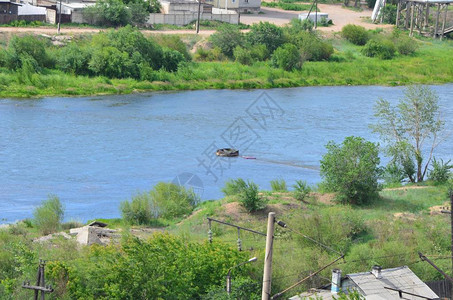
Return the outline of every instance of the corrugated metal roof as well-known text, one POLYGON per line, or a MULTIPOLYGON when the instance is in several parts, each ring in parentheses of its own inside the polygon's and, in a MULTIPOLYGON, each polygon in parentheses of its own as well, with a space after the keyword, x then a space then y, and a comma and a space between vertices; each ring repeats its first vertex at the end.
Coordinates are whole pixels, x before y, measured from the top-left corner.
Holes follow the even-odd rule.
MULTIPOLYGON (((381 278, 378 278, 370 272, 355 273, 346 275, 346 279, 343 279, 342 285, 346 284, 349 280, 353 282, 351 286, 355 285, 366 300, 379 300, 400 299, 398 292, 386 289, 385 287, 399 290, 432 299, 439 299, 439 297, 423 282, 406 266, 381 270, 381 278)), ((330 290, 317 289, 311 291, 305 292, 288 299, 295 300, 306 299, 317 296, 325 300, 331 300, 335 294, 332 294, 330 290)), ((422 298, 403 293, 403 299, 420 300, 424 298, 422 298)))
MULTIPOLYGON (((402 290, 403 291, 433 299, 439 299, 437 295, 411 271, 407 266, 399 267, 398 268, 386 269, 381 270, 381 274, 382 278, 377 278, 370 272, 352 274, 348 274, 347 277, 355 283, 363 292, 366 299, 382 299, 380 298, 369 298, 368 296, 378 295, 384 299, 399 299, 398 292, 386 289, 385 287, 402 290)), ((405 294, 404 295, 405 299, 419 300, 422 298, 405 294)))

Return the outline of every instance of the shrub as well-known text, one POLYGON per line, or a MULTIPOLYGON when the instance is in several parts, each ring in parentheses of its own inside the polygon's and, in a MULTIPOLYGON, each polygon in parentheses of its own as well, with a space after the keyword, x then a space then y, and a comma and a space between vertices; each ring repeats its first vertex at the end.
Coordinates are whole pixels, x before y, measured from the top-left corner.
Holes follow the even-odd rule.
POLYGON ((184 56, 179 52, 168 48, 164 48, 163 51, 163 68, 167 71, 172 72, 177 71, 178 67, 179 64, 185 60, 184 56))
POLYGON ((272 190, 272 191, 277 192, 286 192, 287 190, 287 188, 286 183, 284 179, 275 179, 277 180, 272 180, 270 183, 272 190))
POLYGON ((157 42, 160 46, 169 48, 177 51, 181 53, 187 61, 191 61, 191 56, 188 50, 186 45, 181 39, 178 35, 174 35, 168 34, 166 35, 162 34, 164 35, 159 35, 155 37, 156 42, 157 42))
POLYGON ((237 46, 242 46, 243 42, 243 35, 237 26, 235 26, 228 24, 220 26, 217 32, 210 36, 210 40, 213 46, 220 48, 222 53, 228 57, 232 58, 234 50, 237 46))
POLYGON ((158 216, 157 209, 154 202, 149 193, 142 193, 144 194, 139 194, 133 198, 131 202, 125 201, 120 204, 120 208, 122 217, 126 223, 133 225, 150 225, 158 216))
POLYGON ((435 184, 442 184, 447 183, 447 182, 451 176, 451 171, 449 170, 453 169, 453 164, 451 164, 451 159, 446 162, 444 162, 441 158, 440 161, 439 161, 434 158, 431 164, 432 168, 429 175, 429 179, 433 180, 435 184))
POLYGON ((267 57, 269 57, 269 52, 265 45, 263 44, 256 44, 249 50, 251 56, 254 61, 262 61, 266 60, 267 57))
POLYGON ((366 0, 368 8, 374 8, 376 1, 377 0, 366 0))
POLYGON ((22 61, 25 59, 35 61, 31 63, 41 68, 45 67, 49 68, 53 66, 53 62, 46 52, 47 42, 33 36, 26 36, 22 37, 14 36, 11 40, 8 46, 8 50, 5 55, 5 64, 9 69, 16 70, 22 67, 22 61))
POLYGON ((172 183, 168 183, 160 182, 149 192, 158 210, 158 216, 165 218, 173 218, 183 216, 191 213, 193 209, 198 203, 199 199, 195 193, 191 190, 186 189, 184 186, 178 185, 172 183))
POLYGON ((418 45, 416 40, 407 36, 400 35, 395 41, 396 48, 398 52, 402 55, 410 55, 414 53, 418 49, 418 45))
POLYGON ((299 180, 298 179, 294 185, 293 184, 294 189, 293 194, 295 199, 299 200, 300 201, 304 201, 306 197, 310 194, 311 190, 310 186, 308 185, 306 181, 299 180))
POLYGON ((34 216, 34 224, 40 231, 44 235, 46 235, 55 232, 60 229, 61 222, 63 219, 64 214, 64 210, 62 205, 58 197, 54 195, 50 195, 47 200, 43 202, 40 206, 35 209, 33 214, 34 216))
POLYGON ((305 58, 308 60, 315 61, 328 60, 334 51, 333 46, 329 43, 321 40, 314 34, 306 32, 303 33, 304 37, 298 42, 298 46, 301 48, 305 58))
POLYGON ((275 25, 268 22, 260 22, 259 24, 255 24, 251 26, 250 30, 246 36, 248 42, 253 45, 260 44, 264 44, 270 53, 273 53, 275 49, 281 46, 284 42, 283 29, 275 25))
POLYGON ((320 173, 324 180, 323 184, 329 191, 337 193, 336 200, 342 203, 357 204, 366 203, 376 197, 379 190, 378 178, 380 171, 378 166, 380 162, 379 156, 378 145, 367 141, 362 138, 350 136, 346 138, 340 146, 331 141, 326 146, 328 152, 322 157, 320 173))
POLYGON ((285 70, 290 71, 294 69, 301 69, 303 64, 303 59, 301 54, 295 45, 291 44, 284 44, 284 45, 276 49, 272 55, 272 65, 277 68, 281 68, 285 70))
POLYGON ((89 72, 88 65, 91 57, 90 52, 73 42, 65 47, 61 48, 57 57, 57 68, 58 68, 65 72, 80 75, 88 74, 89 72))
POLYGON ((248 212, 254 212, 264 208, 266 205, 267 200, 259 195, 258 185, 250 181, 248 181, 241 194, 240 202, 243 206, 248 212))
POLYGON ((88 8, 84 10, 84 16, 85 16, 94 23, 99 25, 114 26, 124 26, 130 23, 131 19, 131 12, 124 3, 120 0, 98 0, 95 5, 88 8))
POLYGON ((382 59, 390 59, 394 57, 395 53, 395 47, 393 43, 389 40, 384 39, 382 40, 377 40, 373 39, 368 41, 362 50, 362 52, 365 56, 372 57, 378 57, 382 59))
POLYGON ((368 42, 369 37, 368 33, 364 27, 356 25, 350 24, 348 24, 342 28, 341 35, 347 40, 356 45, 364 45, 368 42))
POLYGON ((252 56, 249 50, 246 49, 239 46, 237 46, 234 50, 233 54, 234 54, 235 61, 245 65, 251 65, 253 61, 252 56))
POLYGON ((241 178, 237 178, 239 179, 232 179, 226 182, 224 187, 222 188, 222 192, 223 192, 225 196, 230 196, 237 195, 243 192, 246 187, 247 187, 247 183, 241 178))
POLYGON ((208 50, 206 50, 202 48, 197 48, 196 53, 195 51, 194 59, 197 61, 221 61, 225 59, 225 57, 220 48, 216 47, 216 48, 208 50))

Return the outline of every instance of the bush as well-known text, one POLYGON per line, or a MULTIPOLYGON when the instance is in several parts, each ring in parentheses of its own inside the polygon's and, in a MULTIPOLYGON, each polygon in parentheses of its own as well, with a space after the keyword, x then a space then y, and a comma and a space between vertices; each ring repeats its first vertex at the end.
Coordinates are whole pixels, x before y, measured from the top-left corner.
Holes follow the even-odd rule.
POLYGON ((161 217, 168 219, 180 217, 190 213, 199 201, 198 198, 192 190, 188 190, 183 186, 167 183, 160 182, 149 192, 140 194, 134 197, 131 202, 125 201, 121 203, 120 208, 123 218, 128 224, 137 225, 141 224, 146 225, 152 224, 154 220, 161 217))
POLYGON ((447 160, 449 161, 445 162, 441 159, 439 161, 434 158, 431 164, 432 168, 430 171, 429 175, 429 179, 433 180, 435 184, 446 184, 451 176, 451 171, 449 170, 453 169, 453 164, 451 164, 451 160, 447 160))
POLYGON ((40 68, 44 67, 49 68, 53 66, 53 61, 46 52, 47 42, 33 36, 26 36, 22 37, 14 36, 9 43, 7 52, 5 54, 5 58, 4 58, 6 67, 12 70, 16 70, 22 68, 22 62, 25 59, 29 60, 33 60, 32 64, 33 64, 40 68))
POLYGON ((114 26, 125 26, 131 22, 131 12, 124 3, 120 0, 98 0, 95 5, 88 8, 84 10, 84 16, 88 19, 95 23, 99 25, 114 26))
POLYGON ((402 55, 410 55, 414 53, 418 49, 418 45, 416 40, 414 39, 404 35, 405 36, 399 36, 395 41, 396 48, 398 52, 402 55))
POLYGON ((304 57, 308 60, 315 61, 328 60, 334 51, 333 47, 331 44, 321 40, 315 34, 304 32, 303 34, 304 36, 297 44, 302 50, 304 57))
POLYGON ((45 235, 55 232, 59 230, 63 219, 64 214, 64 210, 62 205, 58 197, 53 195, 50 195, 47 200, 43 202, 40 206, 35 209, 33 214, 35 219, 33 220, 35 227, 37 227, 42 234, 45 235))
POLYGON ((277 180, 272 180, 270 183, 272 190, 272 191, 277 192, 286 192, 287 190, 287 188, 286 183, 284 179, 275 179, 277 180))
POLYGON ((348 24, 342 28, 341 35, 347 40, 356 45, 364 45, 368 42, 369 37, 368 33, 364 27, 356 25, 350 24, 348 24))
POLYGON ((184 56, 179 52, 168 48, 164 48, 163 51, 163 67, 166 71, 171 72, 177 71, 178 67, 179 64, 185 60, 184 56))
POLYGON ((65 72, 80 75, 85 75, 89 73, 88 65, 91 57, 90 52, 73 42, 68 45, 62 48, 59 52, 57 58, 57 68, 65 72))
POLYGON ((340 146, 331 141, 326 146, 328 152, 322 157, 320 173, 324 180, 323 184, 329 191, 337 193, 336 198, 340 203, 357 204, 361 204, 369 202, 378 195, 379 188, 378 179, 380 170, 378 166, 380 162, 378 145, 367 141, 362 138, 350 136, 346 138, 340 146))
POLYGON ((150 225, 158 216, 158 211, 156 206, 154 202, 149 193, 142 193, 144 194, 139 194, 133 198, 131 202, 125 201, 120 204, 120 208, 122 217, 127 224, 136 225, 150 225))
POLYGON ((368 8, 372 8, 373 9, 375 5, 376 1, 377 0, 366 0, 368 8))
POLYGON ((213 46, 220 48, 222 53, 228 57, 232 58, 234 50, 237 46, 243 46, 243 35, 237 26, 227 24, 220 26, 217 32, 210 36, 210 40, 213 46))
POLYGON ((301 180, 297 180, 295 184, 293 185, 294 189, 293 194, 295 199, 299 200, 300 201, 304 201, 309 194, 310 194, 311 190, 310 186, 307 183, 307 182, 301 180))
POLYGON ((230 196, 237 195, 243 192, 246 187, 247 187, 247 183, 241 178, 237 178, 239 179, 232 179, 226 182, 224 187, 222 188, 222 192, 223 192, 225 196, 230 196))
POLYGON ((294 69, 301 69, 303 64, 303 59, 301 54, 295 45, 287 43, 280 47, 276 49, 272 55, 272 65, 277 68, 281 68, 285 70, 290 71, 294 69))
POLYGON ((202 48, 197 48, 197 49, 194 56, 195 61, 221 61, 226 59, 220 48, 216 47, 216 48, 208 50, 206 50, 202 48))
POLYGON ((390 59, 394 57, 395 53, 395 47, 393 43, 389 40, 384 39, 382 40, 377 40, 373 39, 368 41, 362 50, 362 52, 365 56, 372 57, 378 57, 382 59, 390 59))
POLYGON ((266 199, 265 199, 259 195, 258 185, 250 181, 248 181, 241 194, 240 202, 243 206, 248 212, 254 212, 263 209, 266 205, 266 199))
POLYGON ((269 52, 269 53, 273 53, 275 49, 281 46, 284 42, 283 29, 275 25, 268 22, 260 22, 259 24, 255 24, 251 26, 250 30, 246 36, 248 42, 253 45, 260 44, 265 45, 269 52))
POLYGON ((163 35, 158 35, 154 37, 157 43, 162 47, 166 47, 177 51, 181 53, 187 61, 191 61, 191 56, 188 50, 186 45, 181 39, 178 35, 174 35, 168 34, 167 35, 161 34, 163 35))
POLYGON ((240 63, 244 65, 251 65, 253 62, 252 56, 249 50, 246 49, 239 46, 237 46, 234 50, 233 54, 234 54, 235 61, 240 63))

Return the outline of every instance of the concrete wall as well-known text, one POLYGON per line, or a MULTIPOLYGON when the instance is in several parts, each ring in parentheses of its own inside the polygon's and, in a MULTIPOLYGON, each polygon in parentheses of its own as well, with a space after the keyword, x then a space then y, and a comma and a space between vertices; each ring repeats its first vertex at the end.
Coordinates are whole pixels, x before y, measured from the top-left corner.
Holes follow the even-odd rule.
MULTIPOLYGON (((197 12, 186 12, 188 13, 166 14, 155 14, 157 13, 150 14, 147 24, 166 24, 177 25, 181 26, 186 25, 197 19, 197 12)), ((235 13, 222 14, 202 13, 200 17, 201 20, 212 20, 225 22, 233 24, 239 24, 239 15, 235 13)))
POLYGON ((214 7, 219 8, 237 11, 237 12, 241 13, 250 12, 260 12, 261 0, 210 0, 212 1, 207 1, 207 3, 212 4, 214 7))
POLYGON ((46 22, 52 24, 56 24, 56 10, 51 9, 47 9, 46 18, 46 22))

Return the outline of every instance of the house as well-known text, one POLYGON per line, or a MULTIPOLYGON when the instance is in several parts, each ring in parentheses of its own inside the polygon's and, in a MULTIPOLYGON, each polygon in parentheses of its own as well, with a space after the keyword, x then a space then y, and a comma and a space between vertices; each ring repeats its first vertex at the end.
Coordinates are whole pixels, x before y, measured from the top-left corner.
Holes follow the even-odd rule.
POLYGON ((412 299, 410 300, 433 299, 441 299, 406 266, 387 269, 382 269, 378 266, 374 266, 370 272, 366 272, 349 274, 344 277, 341 276, 341 270, 335 269, 332 272, 332 282, 328 285, 318 289, 311 290, 290 298, 290 300, 312 299, 316 299, 320 298, 326 300, 334 299, 341 290, 347 294, 351 291, 356 291, 367 300, 412 299))
POLYGON ((22 4, 22 3, 11 2, 10 0, 0 0, 0 24, 7 24, 13 21, 19 20, 32 21, 38 21, 45 22, 47 15, 47 9, 39 7, 26 3, 22 4))
POLYGON ((12 2, 9 0, 0 0, 0 15, 7 15, 5 14, 14 15, 18 15, 18 7, 22 5, 19 3, 12 2))
POLYGON ((261 2, 261 0, 206 0, 206 3, 210 3, 211 4, 216 8, 236 11, 238 13, 248 13, 253 12, 257 13, 260 12, 261 2))
POLYGON ((159 0, 162 7, 161 13, 151 13, 147 21, 147 25, 159 24, 186 25, 197 20, 199 6, 200 8, 200 20, 219 21, 234 24, 239 24, 239 16, 237 12, 230 10, 220 9, 216 8, 209 2, 201 0, 201 4, 195 0, 159 0))

